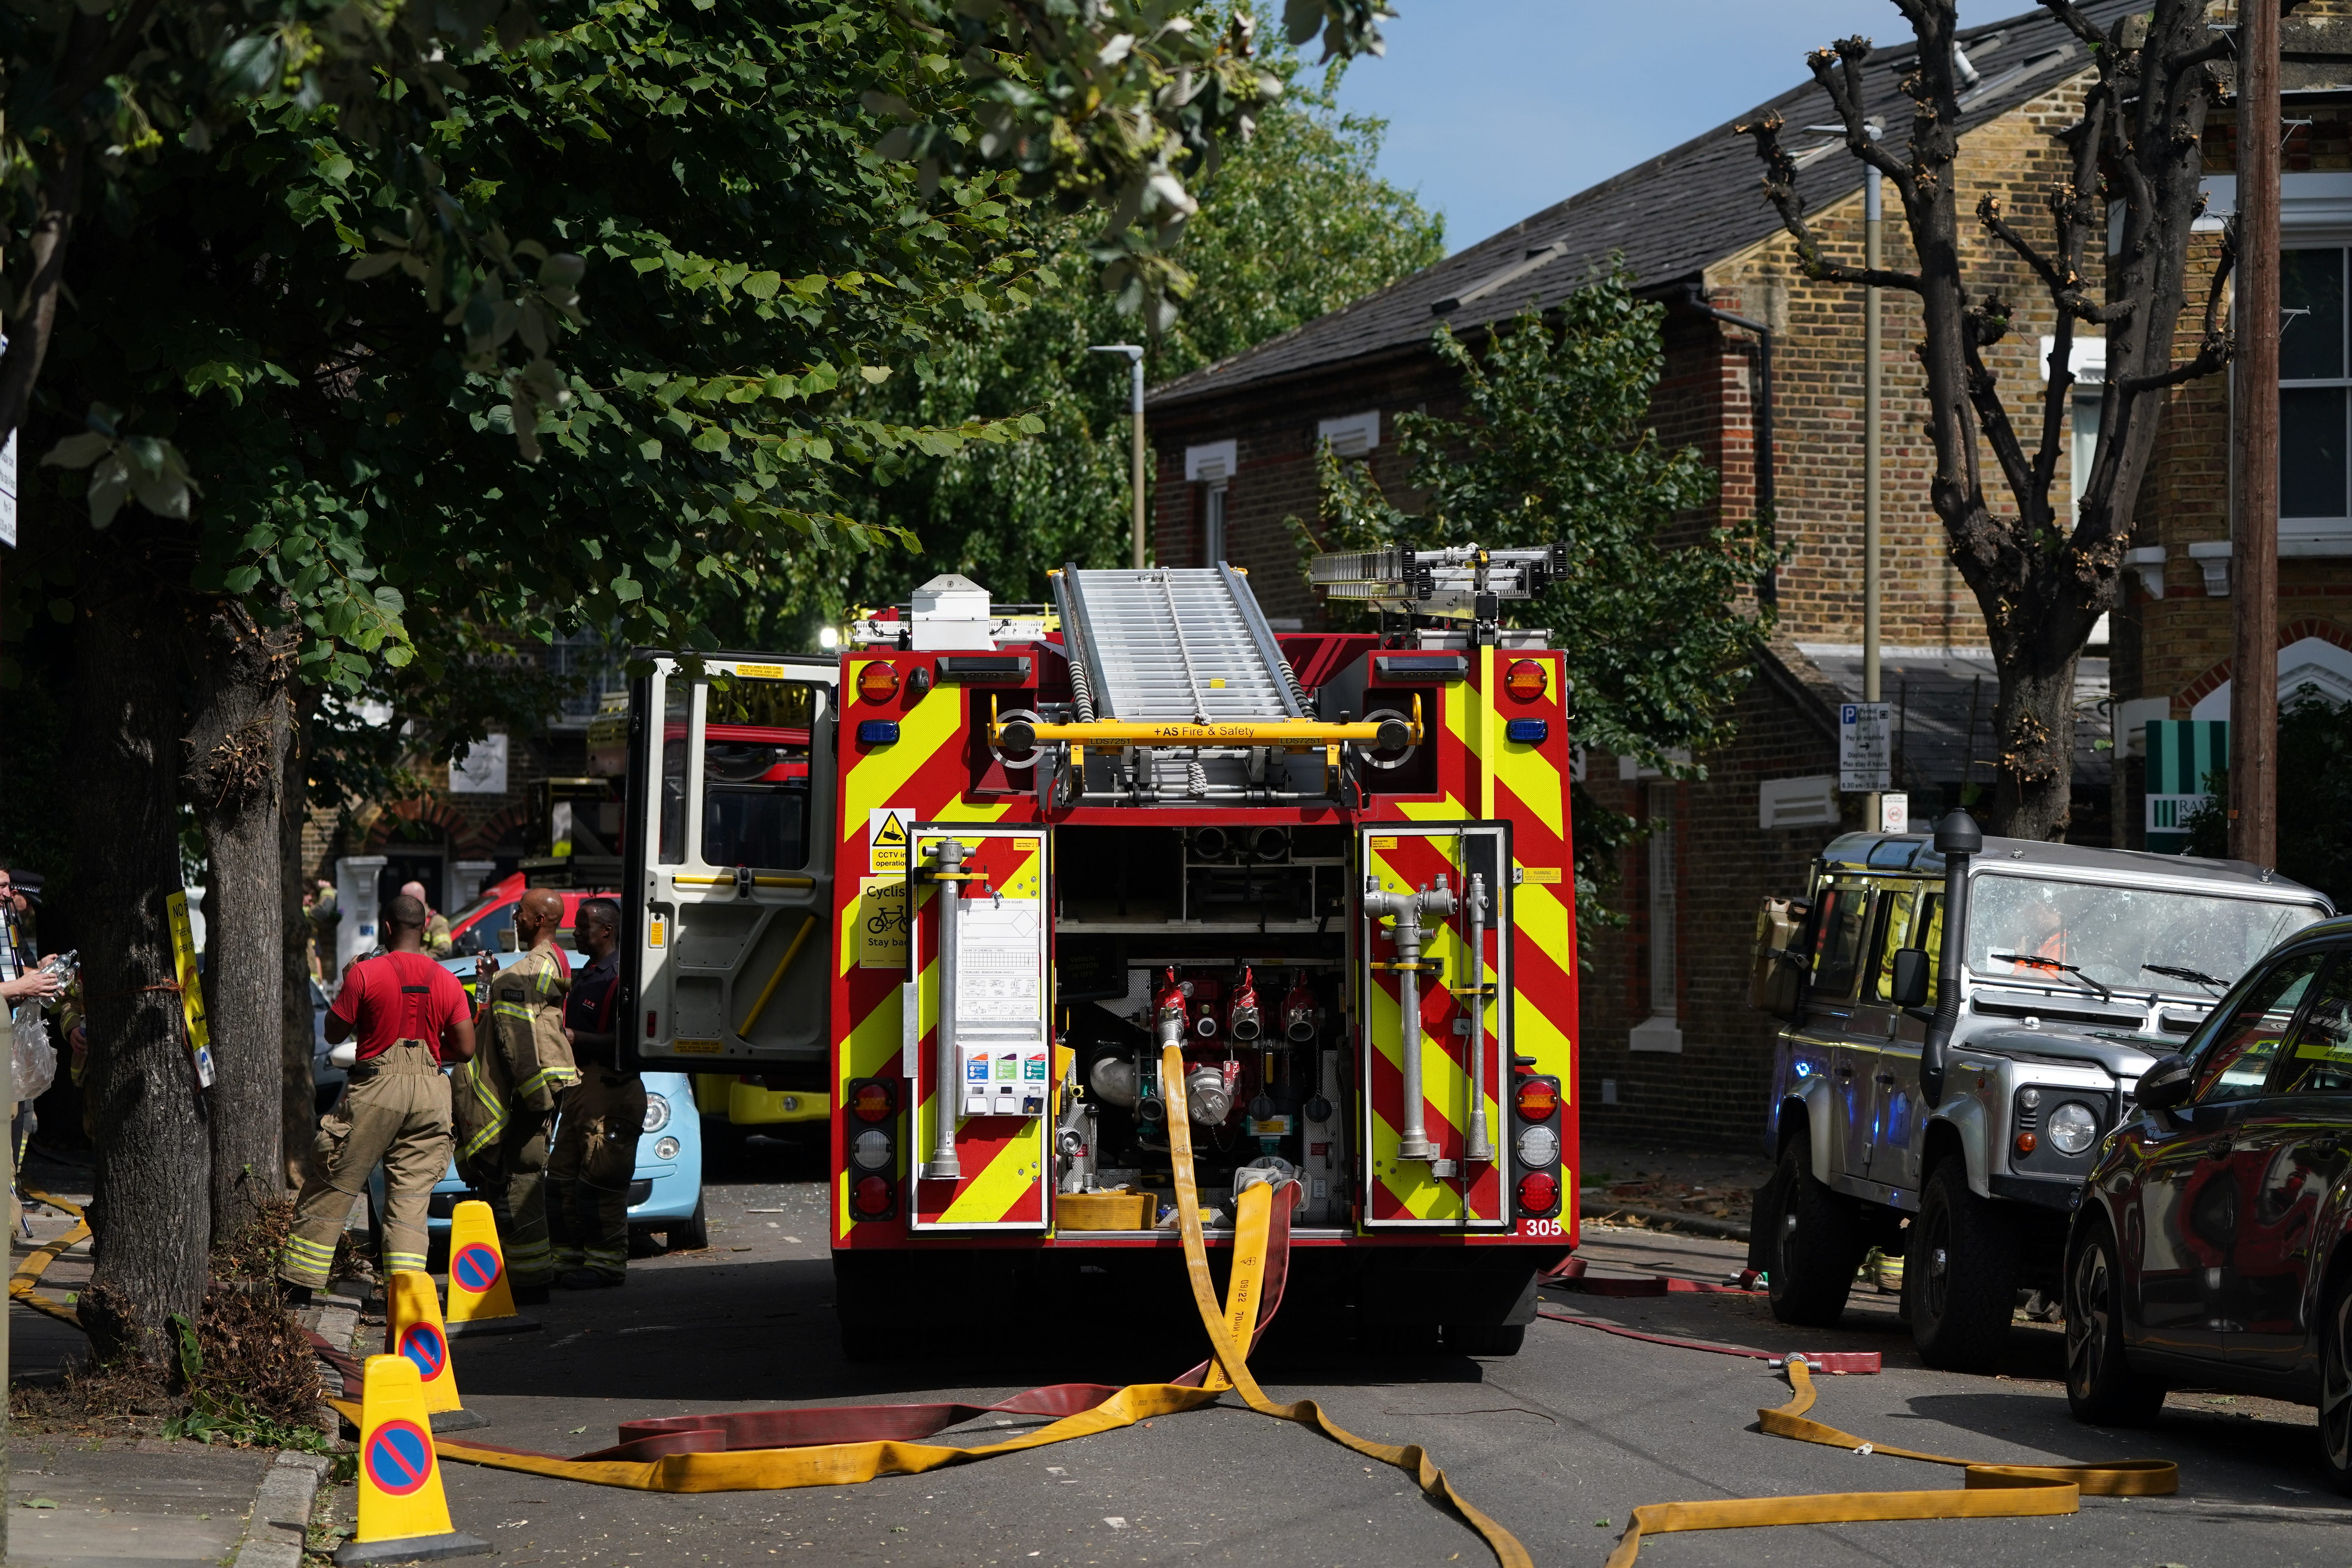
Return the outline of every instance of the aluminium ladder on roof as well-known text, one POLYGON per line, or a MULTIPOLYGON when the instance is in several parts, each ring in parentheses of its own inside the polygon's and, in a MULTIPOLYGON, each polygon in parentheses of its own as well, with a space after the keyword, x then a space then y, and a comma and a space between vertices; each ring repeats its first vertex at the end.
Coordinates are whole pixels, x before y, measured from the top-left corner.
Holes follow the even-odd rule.
POLYGON ((1100 716, 1127 721, 1217 722, 1306 718, 1274 636, 1246 583, 1230 567, 1081 570, 1066 565, 1055 584, 1066 634, 1100 716))

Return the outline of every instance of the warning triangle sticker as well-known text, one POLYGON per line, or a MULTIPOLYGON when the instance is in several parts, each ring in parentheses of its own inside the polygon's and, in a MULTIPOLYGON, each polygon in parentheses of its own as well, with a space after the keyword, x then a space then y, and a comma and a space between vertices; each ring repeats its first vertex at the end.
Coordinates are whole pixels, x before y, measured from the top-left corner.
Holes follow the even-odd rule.
POLYGON ((906 844, 907 835, 904 821, 895 815, 887 817, 875 839, 876 844, 888 846, 900 846, 906 844))

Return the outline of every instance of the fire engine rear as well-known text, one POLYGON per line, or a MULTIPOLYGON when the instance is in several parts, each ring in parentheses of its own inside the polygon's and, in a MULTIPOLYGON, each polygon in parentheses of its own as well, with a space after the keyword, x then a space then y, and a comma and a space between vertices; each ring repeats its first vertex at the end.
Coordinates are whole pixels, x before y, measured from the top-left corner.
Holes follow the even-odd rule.
POLYGON ((935 578, 907 605, 860 619, 839 658, 647 655, 631 700, 625 952, 642 1064, 746 1074, 831 1097, 831 1229, 844 1341, 854 1356, 902 1347, 925 1254, 1012 1265, 1028 1275, 1176 1267, 1169 1105, 1184 1104, 1213 1244, 1231 1235, 1232 1200, 1254 1184, 1297 1181, 1290 1308, 1368 1328, 1433 1325, 1470 1353, 1516 1352, 1534 1307, 1534 1277, 1575 1241, 1575 951, 1563 666, 1543 632, 1501 627, 1499 606, 1541 589, 1557 552, 1461 549, 1319 556, 1314 582, 1378 612, 1377 632, 1276 633, 1235 568, 1059 571, 1051 605, 1001 607, 962 577, 935 578), (1186 1063, 1181 1102, 1160 1079, 1168 1044, 1186 1063))

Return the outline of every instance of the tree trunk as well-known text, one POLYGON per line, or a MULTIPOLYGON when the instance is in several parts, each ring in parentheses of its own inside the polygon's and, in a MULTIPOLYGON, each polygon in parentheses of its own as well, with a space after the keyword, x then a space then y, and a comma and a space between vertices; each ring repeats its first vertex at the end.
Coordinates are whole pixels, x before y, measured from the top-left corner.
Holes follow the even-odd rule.
POLYGON ((171 603, 156 584, 152 548, 127 516, 84 563, 76 659, 80 710, 78 890, 90 1046, 84 1088, 95 1126, 92 1279, 79 1303, 79 1316, 100 1361, 131 1358, 172 1367, 171 1315, 196 1315, 207 1279, 210 1152, 205 1111, 182 1030, 164 899, 179 887, 173 739, 182 730, 171 603))
POLYGON ((2070 821, 2075 674, 2081 652, 2074 646, 2054 660, 2036 659, 2030 651, 1996 662, 1999 685, 1993 728, 1999 767, 1992 816, 1993 830, 2011 837, 2045 841, 2062 839, 2070 821))
POLYGON ((283 980, 281 1065, 281 1149, 289 1184, 299 1186, 301 1168, 315 1130, 314 1021, 310 992, 309 927, 302 906, 305 881, 301 837, 308 809, 307 774, 310 693, 297 686, 279 794, 283 980))
POLYGON ((216 1244, 233 1237, 284 1191, 280 1106, 283 1082, 286 921, 280 801, 289 724, 293 640, 289 630, 263 628, 239 601, 221 597, 205 607, 200 627, 184 787, 208 843, 208 889, 217 911, 207 935, 206 998, 217 1079, 211 1105, 211 1237, 216 1244))

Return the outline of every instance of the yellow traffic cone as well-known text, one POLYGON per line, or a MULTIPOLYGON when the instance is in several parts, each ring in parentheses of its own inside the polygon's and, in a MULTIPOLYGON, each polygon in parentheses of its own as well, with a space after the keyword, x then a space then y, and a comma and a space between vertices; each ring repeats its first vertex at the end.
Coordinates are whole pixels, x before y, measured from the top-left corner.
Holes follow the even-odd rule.
POLYGON ((442 1321, 435 1284, 427 1273, 403 1270, 391 1274, 387 1290, 386 1352, 407 1359, 416 1368, 432 1429, 436 1432, 466 1430, 488 1425, 488 1417, 464 1409, 457 1388, 451 1349, 442 1321))
POLYGON ((518 1314, 490 1205, 478 1199, 457 1203, 451 1216, 447 1331, 452 1337, 533 1331, 542 1326, 538 1321, 518 1314))
POLYGON ((404 1355, 388 1354, 367 1358, 357 1479, 357 1528, 354 1537, 333 1553, 338 1568, 483 1554, 493 1551, 488 1542, 453 1531, 427 1419, 425 1397, 415 1363, 404 1355))

